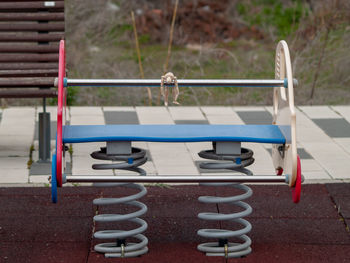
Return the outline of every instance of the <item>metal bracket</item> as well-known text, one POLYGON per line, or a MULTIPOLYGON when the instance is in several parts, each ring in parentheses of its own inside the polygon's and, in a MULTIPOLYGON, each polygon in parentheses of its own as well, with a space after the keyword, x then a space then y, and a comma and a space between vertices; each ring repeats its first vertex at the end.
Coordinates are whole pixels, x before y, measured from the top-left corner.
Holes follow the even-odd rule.
POLYGON ((216 154, 227 155, 241 155, 241 142, 213 142, 213 147, 214 151, 216 154))
POLYGON ((113 141, 111 142, 106 142, 107 154, 108 155, 130 155, 132 152, 131 141, 113 141))

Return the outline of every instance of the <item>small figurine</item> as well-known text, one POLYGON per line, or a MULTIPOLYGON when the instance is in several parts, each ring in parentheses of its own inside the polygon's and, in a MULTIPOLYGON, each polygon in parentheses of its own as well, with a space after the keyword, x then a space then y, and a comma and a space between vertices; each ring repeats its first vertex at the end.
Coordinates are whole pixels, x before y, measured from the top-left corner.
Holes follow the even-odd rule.
POLYGON ((167 73, 161 77, 161 95, 163 96, 164 100, 164 105, 167 106, 169 106, 168 105, 169 85, 173 85, 172 94, 173 92, 173 104, 179 105, 181 103, 177 102, 177 99, 179 95, 179 91, 177 79, 175 75, 171 72, 169 72, 167 73))

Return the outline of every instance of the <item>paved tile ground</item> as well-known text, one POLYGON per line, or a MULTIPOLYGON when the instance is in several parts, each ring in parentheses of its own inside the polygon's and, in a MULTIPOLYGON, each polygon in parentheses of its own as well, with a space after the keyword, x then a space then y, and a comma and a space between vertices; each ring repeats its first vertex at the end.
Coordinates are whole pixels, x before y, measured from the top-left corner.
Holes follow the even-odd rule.
MULTIPOLYGON (((297 131, 298 149, 302 162, 302 170, 307 182, 330 181, 350 181, 350 106, 303 106, 297 108, 297 131)), ((199 124, 266 124, 271 122, 271 107, 171 107, 167 108, 163 107, 72 107, 68 110, 67 119, 72 124, 199 124)), ((47 176, 50 172, 50 166, 46 164, 34 164, 30 172, 27 165, 30 157, 34 162, 38 160, 37 116, 41 108, 16 107, 0 110, 0 164, 1 168, 0 184, 47 183, 47 176), (30 152, 32 144, 35 150, 30 152)), ((211 147, 210 143, 141 143, 134 145, 146 149, 151 157, 144 167, 149 174, 207 174, 211 172, 200 170, 197 163, 202 159, 196 154, 200 151, 211 147)), ((92 164, 97 162, 90 158, 90 153, 105 145, 102 143, 89 143, 85 144, 73 144, 72 161, 69 156, 68 161, 72 163, 72 170, 74 174, 97 174, 91 168, 92 164)), ((272 145, 262 144, 244 144, 244 146, 254 150, 255 163, 249 168, 256 174, 274 174, 270 153, 272 145)), ((56 107, 48 107, 51 117, 52 136, 51 147, 54 150, 55 144, 54 138, 56 121, 56 107)), ((112 174, 109 170, 103 174, 112 174)))
MULTIPOLYGON (((91 237, 94 227, 92 218, 96 211, 109 213, 110 208, 94 207, 91 202, 95 197, 123 194, 123 190, 95 187, 65 187, 59 190, 59 204, 51 204, 47 179, 50 169, 50 165, 37 163, 38 169, 31 173, 29 169, 30 161, 38 159, 38 142, 35 133, 38 113, 41 108, 17 108, 0 109, 0 262, 140 262, 224 262, 221 258, 207 257, 195 250, 198 242, 204 241, 195 234, 198 229, 212 226, 227 227, 226 223, 221 225, 210 223, 197 219, 196 214, 202 211, 231 211, 232 207, 221 205, 214 207, 197 202, 198 195, 229 195, 228 189, 216 190, 210 187, 194 186, 148 186, 148 195, 142 200, 149 206, 149 212, 144 216, 150 227, 146 234, 150 241, 150 253, 142 258, 123 260, 109 260, 92 250, 96 240, 91 237)), ((315 106, 297 108, 297 118, 298 150, 302 159, 302 170, 308 184, 303 185, 301 204, 292 204, 290 188, 280 185, 252 185, 254 195, 248 200, 254 211, 248 218, 254 227, 251 233, 253 253, 246 258, 227 262, 350 262, 350 237, 349 233, 350 219, 350 135, 347 131, 350 123, 350 106, 315 106)), ((171 107, 167 109, 163 107, 72 107, 68 112, 68 120, 72 124, 170 124, 195 123, 223 124, 266 123, 271 120, 271 107, 171 107)), ((196 153, 211 147, 210 143, 154 143, 136 142, 135 146, 146 149, 151 157, 143 167, 150 174, 210 174, 197 166, 201 159, 196 153)), ((72 158, 68 158, 74 174, 94 174, 91 165, 97 161, 90 159, 90 153, 105 145, 99 143, 73 145, 72 158)), ((253 150, 256 161, 250 168, 256 174, 274 174, 270 153, 271 144, 243 144, 253 150)), ((56 121, 55 107, 48 107, 53 127, 56 121)), ((56 144, 52 137, 51 148, 56 144)))

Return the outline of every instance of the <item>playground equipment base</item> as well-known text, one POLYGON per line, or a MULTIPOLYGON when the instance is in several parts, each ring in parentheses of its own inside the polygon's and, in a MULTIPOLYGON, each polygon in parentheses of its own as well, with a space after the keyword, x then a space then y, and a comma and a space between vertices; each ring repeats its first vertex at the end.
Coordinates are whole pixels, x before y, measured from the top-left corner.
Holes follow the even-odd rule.
MULTIPOLYGON (((249 200, 254 212, 248 219, 252 222, 253 228, 251 232, 253 253, 242 259, 229 259, 227 262, 350 262, 350 234, 346 227, 350 225, 350 183, 345 184, 326 184, 304 185, 302 195, 303 202, 296 206, 292 203, 287 185, 251 185, 255 195, 249 200)), ((2 213, 0 215, 0 262, 34 262, 38 263, 63 262, 126 262, 130 263, 139 262, 141 258, 118 259, 107 259, 102 255, 93 251, 94 241, 91 237, 93 232, 93 223, 91 219, 96 210, 91 201, 102 194, 115 194, 114 189, 91 187, 62 187, 60 197, 60 202, 53 206, 47 197, 50 192, 50 188, 0 188, 0 205, 2 213)), ((215 194, 215 188, 202 186, 187 185, 166 187, 158 185, 148 187, 148 194, 143 200, 149 205, 149 211, 144 217, 150 225, 146 233, 149 239, 149 253, 141 257, 143 263, 152 262, 226 262, 220 257, 208 257, 198 251, 196 247, 201 240, 196 231, 208 223, 197 218, 197 213, 205 208, 214 210, 218 208, 197 201, 197 197, 204 194, 215 194)), ((220 193, 229 194, 226 190, 220 188, 220 193)), ((225 211, 225 206, 219 206, 220 211, 225 211)))

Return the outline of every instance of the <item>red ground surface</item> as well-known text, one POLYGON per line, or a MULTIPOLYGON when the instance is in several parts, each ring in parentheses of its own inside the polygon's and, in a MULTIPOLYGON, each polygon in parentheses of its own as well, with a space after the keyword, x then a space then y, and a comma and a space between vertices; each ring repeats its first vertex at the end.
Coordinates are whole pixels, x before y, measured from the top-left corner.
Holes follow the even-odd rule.
MULTIPOLYGON (((129 259, 107 259, 93 251, 95 241, 92 237, 93 227, 93 216, 97 208, 100 212, 107 212, 112 209, 92 206, 92 200, 99 196, 123 195, 123 191, 118 188, 74 187, 66 187, 59 190, 58 205, 50 202, 50 188, 0 188, 0 262, 131 262, 226 262, 222 258, 206 256, 196 250, 197 243, 206 240, 197 236, 196 232, 199 228, 218 225, 197 219, 197 213, 203 211, 216 211, 216 205, 201 204, 197 200, 198 196, 212 194, 229 195, 230 189, 198 186, 174 186, 170 188, 153 187, 148 187, 148 195, 141 200, 148 205, 149 211, 144 217, 149 225, 146 235, 149 239, 149 253, 139 258, 129 259)), ((252 186, 254 194, 248 202, 254 209, 253 214, 247 219, 254 225, 250 235, 253 242, 252 246, 253 252, 245 258, 228 260, 228 262, 350 262, 350 234, 346 228, 350 221, 350 184, 330 184, 326 185, 304 185, 301 202, 295 206, 292 202, 290 189, 286 186, 252 186)), ((232 210, 232 206, 221 206, 217 208, 222 212, 232 210)))

